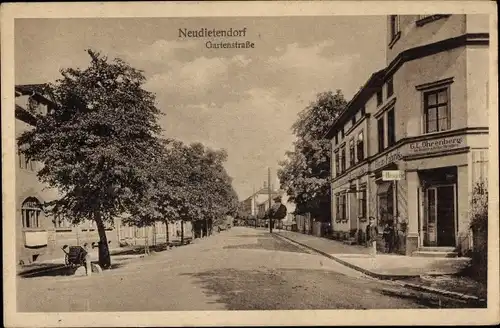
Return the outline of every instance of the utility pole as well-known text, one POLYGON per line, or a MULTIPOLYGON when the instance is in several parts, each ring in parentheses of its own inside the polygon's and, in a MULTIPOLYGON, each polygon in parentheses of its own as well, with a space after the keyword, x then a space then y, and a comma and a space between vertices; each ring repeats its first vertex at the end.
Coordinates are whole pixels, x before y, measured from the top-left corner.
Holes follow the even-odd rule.
POLYGON ((256 212, 255 195, 255 184, 253 187, 252 204, 251 213, 254 219, 255 228, 257 228, 257 217, 256 212))
MULTIPOLYGON (((271 174, 270 167, 268 167, 268 200, 269 208, 268 213, 271 213, 272 200, 271 199, 271 174)), ((270 233, 272 233, 272 227, 273 219, 270 215, 269 218, 269 223, 270 233)))

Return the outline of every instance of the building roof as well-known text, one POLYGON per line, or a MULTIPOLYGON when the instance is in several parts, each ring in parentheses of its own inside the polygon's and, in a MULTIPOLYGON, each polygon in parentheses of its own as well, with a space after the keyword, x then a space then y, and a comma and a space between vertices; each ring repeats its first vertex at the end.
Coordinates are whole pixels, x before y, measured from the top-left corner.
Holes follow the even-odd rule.
POLYGON ((339 123, 342 124, 346 118, 353 110, 357 110, 360 105, 364 103, 379 89, 383 82, 383 78, 385 74, 386 69, 382 69, 372 74, 365 84, 361 88, 353 97, 348 103, 345 108, 333 122, 325 137, 329 139, 333 137, 335 133, 335 129, 339 123))
POLYGON ((21 85, 15 85, 15 89, 16 93, 18 93, 22 95, 31 95, 35 93, 43 93, 43 89, 48 85, 46 84, 25 84, 21 85))
POLYGON ((15 118, 31 125, 35 125, 36 123, 36 118, 27 110, 20 106, 16 104, 15 107, 15 118))

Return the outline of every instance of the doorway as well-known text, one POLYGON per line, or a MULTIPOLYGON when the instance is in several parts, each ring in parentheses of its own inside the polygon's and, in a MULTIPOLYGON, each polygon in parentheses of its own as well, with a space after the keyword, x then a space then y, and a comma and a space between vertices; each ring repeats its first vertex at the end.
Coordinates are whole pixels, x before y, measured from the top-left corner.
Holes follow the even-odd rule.
POLYGON ((447 185, 438 185, 427 188, 425 192, 425 212, 423 232, 424 232, 424 246, 452 247, 456 246, 455 222, 456 218, 456 196, 455 184, 451 184, 447 185))

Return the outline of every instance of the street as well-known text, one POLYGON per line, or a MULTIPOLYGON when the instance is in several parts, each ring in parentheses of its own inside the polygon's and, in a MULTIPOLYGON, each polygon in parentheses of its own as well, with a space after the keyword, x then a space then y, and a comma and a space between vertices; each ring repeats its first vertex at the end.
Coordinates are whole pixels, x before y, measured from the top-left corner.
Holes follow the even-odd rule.
POLYGON ((112 269, 90 277, 64 276, 50 276, 30 278, 17 278, 17 302, 19 312, 116 311, 223 310, 275 310, 298 309, 366 309, 464 307, 458 302, 433 295, 407 290, 391 282, 384 282, 367 277, 332 260, 285 241, 279 237, 269 234, 268 230, 243 227, 234 227, 230 230, 202 239, 195 240, 193 244, 176 248, 118 264, 112 269))

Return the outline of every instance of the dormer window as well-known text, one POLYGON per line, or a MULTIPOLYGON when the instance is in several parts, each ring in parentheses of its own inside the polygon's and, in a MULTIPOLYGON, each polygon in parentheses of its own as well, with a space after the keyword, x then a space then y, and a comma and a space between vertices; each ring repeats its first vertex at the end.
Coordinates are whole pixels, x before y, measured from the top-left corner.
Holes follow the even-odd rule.
POLYGON ((399 16, 397 15, 390 15, 389 18, 389 34, 390 32, 389 39, 390 40, 389 47, 391 48, 396 42, 399 38, 401 33, 400 31, 400 27, 399 16))

